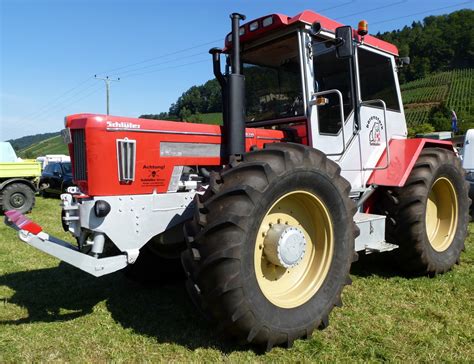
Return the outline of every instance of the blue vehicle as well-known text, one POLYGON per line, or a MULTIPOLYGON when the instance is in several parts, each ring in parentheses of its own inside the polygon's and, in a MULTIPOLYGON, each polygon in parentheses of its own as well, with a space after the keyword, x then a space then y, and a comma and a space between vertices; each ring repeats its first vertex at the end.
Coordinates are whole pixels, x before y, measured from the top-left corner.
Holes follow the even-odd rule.
POLYGON ((54 162, 48 164, 44 169, 41 176, 39 185, 42 193, 45 198, 51 195, 59 195, 62 193, 66 192, 68 187, 73 186, 72 167, 70 162, 54 162))

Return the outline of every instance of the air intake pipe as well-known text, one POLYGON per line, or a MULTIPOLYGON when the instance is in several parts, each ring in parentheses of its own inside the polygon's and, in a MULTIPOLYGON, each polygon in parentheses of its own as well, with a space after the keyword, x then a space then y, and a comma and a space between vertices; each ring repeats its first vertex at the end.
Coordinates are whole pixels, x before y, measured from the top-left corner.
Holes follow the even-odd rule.
POLYGON ((245 15, 234 13, 230 15, 232 22, 232 39, 231 62, 231 72, 224 77, 220 70, 220 54, 222 50, 215 48, 209 50, 213 57, 213 71, 222 89, 223 109, 224 135, 224 140, 227 146, 226 153, 228 157, 235 155, 241 155, 245 153, 245 118, 244 114, 245 84, 245 79, 241 72, 240 49, 240 20, 245 20, 245 15))

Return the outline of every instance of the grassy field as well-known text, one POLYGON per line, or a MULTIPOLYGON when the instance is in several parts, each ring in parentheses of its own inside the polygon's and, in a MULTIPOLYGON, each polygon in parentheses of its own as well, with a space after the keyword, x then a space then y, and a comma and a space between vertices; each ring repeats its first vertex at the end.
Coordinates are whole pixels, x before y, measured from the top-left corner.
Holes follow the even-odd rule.
MULTIPOLYGON (((176 282, 160 287, 144 287, 129 281, 119 273, 97 279, 52 258, 19 241, 15 232, 1 224, 0 229, 0 362, 47 361, 89 362, 170 361, 178 362, 201 361, 263 362, 404 361, 427 361, 474 362, 474 223, 470 228, 470 235, 461 264, 448 273, 431 279, 426 277, 409 279, 399 276, 390 264, 390 258, 383 255, 368 256, 355 263, 352 271, 353 285, 345 290, 343 296, 344 306, 332 312, 330 326, 324 331, 315 332, 310 340, 296 342, 291 350, 276 348, 265 355, 227 342, 201 319, 187 298, 182 282, 176 282)), ((31 217, 41 223, 49 233, 64 239, 69 237, 60 228, 58 200, 39 198, 31 217)))

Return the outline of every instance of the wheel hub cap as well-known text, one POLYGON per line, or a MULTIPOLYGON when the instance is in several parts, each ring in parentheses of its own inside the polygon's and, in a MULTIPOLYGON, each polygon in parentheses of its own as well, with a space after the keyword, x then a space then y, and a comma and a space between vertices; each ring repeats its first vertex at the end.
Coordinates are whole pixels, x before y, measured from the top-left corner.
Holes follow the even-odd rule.
POLYGON ((24 203, 24 199, 23 195, 19 193, 16 193, 11 196, 10 201, 13 207, 14 206, 16 208, 20 208, 24 203))
POLYGON ((295 266, 303 259, 306 249, 306 244, 307 244, 304 233, 297 227, 280 224, 276 224, 269 229, 264 242, 264 253, 267 257, 269 261, 278 266, 286 268, 291 268, 295 266))

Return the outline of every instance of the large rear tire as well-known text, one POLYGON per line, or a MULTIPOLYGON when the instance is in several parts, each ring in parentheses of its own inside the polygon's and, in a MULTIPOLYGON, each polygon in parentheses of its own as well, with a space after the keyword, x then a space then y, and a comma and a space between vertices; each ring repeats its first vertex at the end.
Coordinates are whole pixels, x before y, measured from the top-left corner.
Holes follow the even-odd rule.
POLYGON ((428 148, 422 151, 404 187, 384 189, 381 207, 387 216, 387 224, 386 237, 387 241, 399 245, 399 249, 395 252, 399 267, 406 272, 417 275, 433 275, 446 272, 459 261, 468 230, 470 200, 468 196, 468 184, 465 180, 465 173, 458 158, 449 150, 438 148, 428 148))
POLYGON ((183 266, 189 277, 187 287, 192 299, 203 313, 222 328, 224 333, 246 342, 263 346, 268 350, 275 345, 291 345, 296 338, 309 337, 315 328, 328 326, 328 317, 334 306, 341 305, 341 293, 344 286, 350 283, 349 272, 351 264, 355 257, 354 240, 358 230, 353 221, 355 206, 349 197, 350 185, 340 174, 340 168, 322 153, 311 148, 296 144, 269 144, 263 149, 244 154, 240 162, 235 162, 222 172, 213 174, 209 188, 204 195, 196 197, 196 211, 193 221, 184 226, 189 248, 182 255, 183 266), (290 243, 290 249, 283 253, 283 240, 290 243))
POLYGON ((1 193, 1 203, 0 205, 3 211, 16 210, 24 214, 31 211, 35 204, 35 192, 32 188, 27 185, 23 183, 13 183, 6 186, 1 193))

